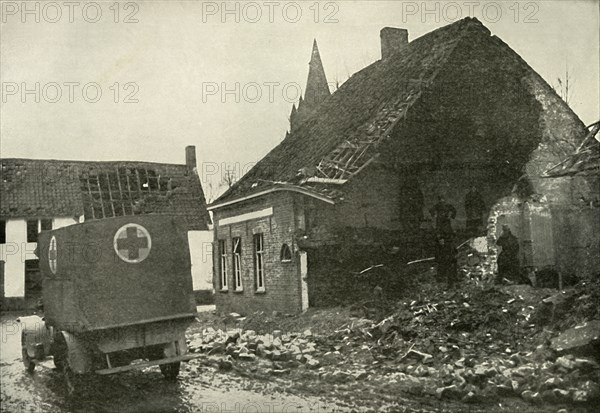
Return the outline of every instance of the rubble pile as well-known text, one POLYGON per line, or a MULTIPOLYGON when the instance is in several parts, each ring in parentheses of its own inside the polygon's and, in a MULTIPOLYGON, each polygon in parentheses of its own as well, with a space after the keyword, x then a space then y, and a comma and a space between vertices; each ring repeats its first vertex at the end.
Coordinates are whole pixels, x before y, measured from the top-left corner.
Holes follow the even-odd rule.
MULTIPOLYGON (((349 323, 329 338, 342 341, 372 342, 370 347, 375 359, 402 374, 393 378, 410 383, 416 377, 424 389, 440 398, 460 399, 465 402, 475 402, 481 398, 517 396, 530 403, 545 403, 588 402, 600 398, 600 366, 593 356, 597 357, 600 334, 600 320, 583 323, 558 335, 535 321, 549 309, 540 296, 556 290, 537 290, 525 285, 504 287, 482 290, 466 285, 461 292, 446 292, 433 288, 423 292, 423 298, 401 303, 393 313, 379 322, 363 319, 349 323)), ((589 302, 593 295, 579 305, 593 315, 590 305, 597 310, 598 302, 593 305, 589 302)))
POLYGON ((423 283, 412 295, 414 299, 395 303, 376 312, 322 310, 298 318, 279 314, 242 317, 236 314, 231 317, 239 328, 221 330, 208 327, 188 338, 191 351, 204 353, 219 370, 231 370, 272 381, 272 376, 283 376, 323 393, 328 386, 351 389, 355 386, 380 390, 391 394, 406 393, 479 404, 490 403, 506 397, 516 398, 517 403, 592 406, 600 397, 600 367, 599 363, 600 329, 600 279, 594 279, 563 291, 535 288, 528 285, 497 286, 466 282, 457 290, 446 291, 441 285, 423 283), (303 324, 304 333, 283 332, 303 324), (269 329, 269 334, 245 329, 249 327, 269 329), (263 327, 257 327, 256 318, 263 319, 263 327))
POLYGON ((219 362, 219 367, 225 370, 231 369, 235 360, 244 361, 255 361, 260 358, 272 361, 272 374, 286 374, 289 368, 297 367, 301 365, 311 369, 318 368, 321 363, 314 356, 317 350, 311 330, 307 330, 300 334, 285 334, 279 330, 275 330, 271 333, 265 334, 258 334, 252 330, 245 330, 239 329, 226 331, 218 330, 208 327, 201 332, 193 335, 189 339, 188 346, 191 352, 201 352, 210 355, 219 355, 223 357, 219 362))
POLYGON ((459 349, 471 356, 486 356, 499 350, 514 349, 521 345, 524 338, 531 334, 534 327, 530 320, 535 307, 527 305, 522 298, 515 298, 497 289, 482 290, 465 288, 460 292, 454 291, 448 292, 434 286, 422 292, 422 298, 407 302, 401 302, 392 314, 380 321, 369 326, 365 326, 365 322, 351 322, 338 331, 338 338, 343 339, 345 335, 358 336, 375 340, 377 346, 384 348, 390 346, 400 352, 411 343, 428 353, 436 353, 445 360, 453 349, 459 349))
POLYGON ((562 291, 557 292, 554 289, 554 294, 542 300, 542 305, 538 307, 538 311, 535 315, 535 319, 539 323, 547 325, 558 331, 562 331, 582 323, 587 320, 600 320, 600 277, 596 276, 594 280, 583 280, 573 287, 562 291))

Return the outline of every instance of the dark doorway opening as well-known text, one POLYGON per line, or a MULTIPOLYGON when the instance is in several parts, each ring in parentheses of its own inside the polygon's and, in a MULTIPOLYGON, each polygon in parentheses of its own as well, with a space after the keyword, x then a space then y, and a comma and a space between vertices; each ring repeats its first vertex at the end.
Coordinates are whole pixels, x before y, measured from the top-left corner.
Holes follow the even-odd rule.
POLYGON ((25 260, 25 298, 37 298, 41 297, 42 287, 42 279, 41 274, 39 268, 39 259, 35 259, 31 260, 25 260))

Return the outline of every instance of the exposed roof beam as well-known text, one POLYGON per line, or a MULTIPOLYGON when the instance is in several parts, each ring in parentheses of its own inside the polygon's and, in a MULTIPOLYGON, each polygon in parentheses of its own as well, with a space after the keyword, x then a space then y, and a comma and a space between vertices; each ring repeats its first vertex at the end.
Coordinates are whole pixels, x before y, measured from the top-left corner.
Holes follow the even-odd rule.
POLYGON ((327 203, 333 205, 336 203, 333 200, 323 195, 318 194, 300 187, 294 186, 287 186, 283 187, 275 187, 239 198, 224 202, 212 204, 207 206, 207 210, 211 211, 220 208, 231 205, 251 199, 252 199, 271 193, 282 191, 294 192, 309 196, 327 203))
POLYGON ((309 177, 309 178, 302 180, 301 184, 302 183, 315 183, 332 184, 336 184, 341 185, 346 183, 348 181, 345 179, 321 178, 319 177, 309 177))

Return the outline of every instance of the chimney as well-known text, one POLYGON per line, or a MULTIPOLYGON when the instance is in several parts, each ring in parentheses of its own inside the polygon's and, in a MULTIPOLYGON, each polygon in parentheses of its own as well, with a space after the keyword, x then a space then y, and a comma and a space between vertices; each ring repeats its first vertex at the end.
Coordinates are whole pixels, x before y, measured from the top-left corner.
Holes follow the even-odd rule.
POLYGON ((380 31, 381 45, 382 59, 386 59, 399 51, 408 44, 408 31, 404 29, 389 27, 385 27, 380 31))
POLYGON ((194 145, 190 145, 185 148, 186 160, 186 164, 189 169, 193 169, 197 167, 196 154, 196 149, 194 145))

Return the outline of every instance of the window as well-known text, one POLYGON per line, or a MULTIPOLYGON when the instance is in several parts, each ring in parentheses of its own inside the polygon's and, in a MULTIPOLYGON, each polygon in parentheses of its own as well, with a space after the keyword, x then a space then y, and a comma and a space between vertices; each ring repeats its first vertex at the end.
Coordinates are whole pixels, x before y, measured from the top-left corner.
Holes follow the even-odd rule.
POLYGON ((38 220, 28 220, 26 224, 27 224, 27 242, 37 242, 38 240, 38 220))
POLYGON ((233 244, 232 246, 233 264, 234 291, 242 291, 243 289, 242 283, 241 268, 241 251, 242 253, 241 244, 241 238, 236 237, 232 239, 233 244))
POLYGON ((264 276, 264 243, 263 234, 254 234, 254 250, 255 272, 255 285, 257 291, 265 291, 264 276))
POLYGON ((0 244, 5 244, 6 242, 6 221, 2 220, 0 220, 0 244))
POLYGON ((41 231, 52 230, 52 219, 42 219, 41 222, 41 231))
POLYGON ((228 289, 227 276, 227 261, 226 244, 226 240, 218 240, 218 251, 220 258, 220 265, 219 269, 220 279, 220 286, 219 286, 222 291, 226 291, 228 289))
POLYGON ((282 249, 281 247, 280 260, 283 262, 291 262, 292 260, 292 254, 290 249, 288 245, 287 244, 283 244, 282 249))

